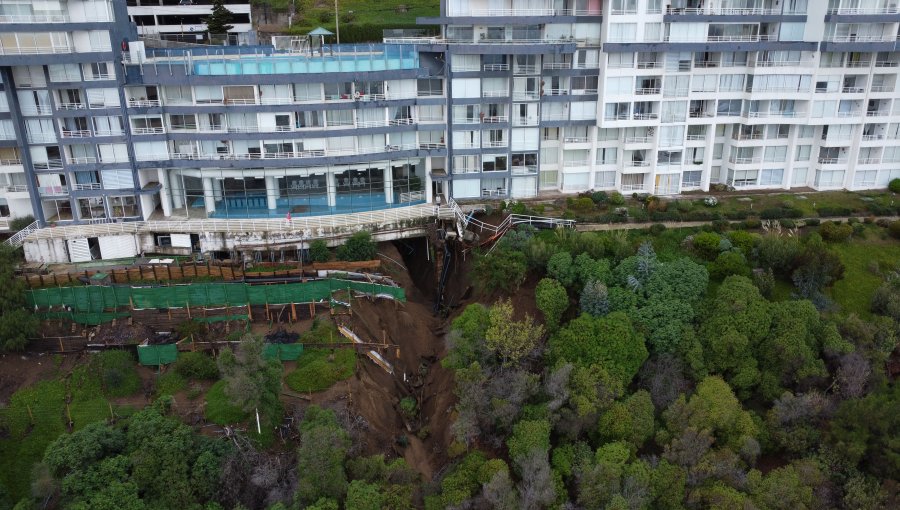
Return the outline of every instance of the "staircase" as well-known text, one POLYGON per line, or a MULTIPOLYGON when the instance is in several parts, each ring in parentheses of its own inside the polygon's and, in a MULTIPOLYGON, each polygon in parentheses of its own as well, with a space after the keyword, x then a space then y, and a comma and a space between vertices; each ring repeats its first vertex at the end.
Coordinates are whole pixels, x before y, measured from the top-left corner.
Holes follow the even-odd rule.
POLYGON ((38 221, 35 221, 30 224, 12 236, 3 243, 14 248, 22 247, 25 239, 33 232, 40 229, 38 221))
POLYGON ((554 228, 575 228, 575 220, 537 216, 510 214, 498 225, 494 225, 484 222, 464 213, 454 199, 450 198, 447 206, 453 211, 457 232, 462 239, 465 230, 471 230, 480 234, 487 233, 488 237, 484 240, 479 241, 478 246, 484 246, 499 240, 510 229, 518 225, 527 224, 539 229, 554 228))

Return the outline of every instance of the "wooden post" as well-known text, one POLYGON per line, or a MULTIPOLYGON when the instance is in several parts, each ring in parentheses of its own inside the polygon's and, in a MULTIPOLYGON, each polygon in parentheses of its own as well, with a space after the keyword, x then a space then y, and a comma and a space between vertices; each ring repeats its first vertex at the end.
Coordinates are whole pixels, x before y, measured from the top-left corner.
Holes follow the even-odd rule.
POLYGON ((32 426, 34 423, 34 419, 33 414, 31 408, 29 404, 26 404, 26 406, 30 419, 32 426))
POLYGON ((314 302, 310 302, 309 304, 310 318, 315 318, 315 304, 314 302))
POLYGON ((292 313, 292 317, 293 321, 297 321, 297 315, 295 305, 296 304, 292 302, 291 305, 292 313))
POLYGON ((108 402, 111 422, 115 420, 115 416, 110 402, 108 402))
POLYGON ((267 321, 271 321, 271 318, 269 310, 269 306, 267 300, 267 298, 265 303, 266 315, 266 319, 267 321))
POLYGON ((192 317, 191 318, 190 306, 188 301, 186 301, 186 306, 188 318, 191 319, 192 317))
POLYGON ((71 415, 69 403, 67 401, 66 406, 66 411, 68 420, 68 424, 70 428, 73 424, 73 421, 71 415))
POLYGON ((250 305, 249 300, 246 306, 247 306, 248 317, 251 322, 253 321, 252 310, 251 303, 250 305))
POLYGON ((64 352, 64 348, 62 340, 62 337, 60 337, 58 338, 60 350, 61 353, 64 352))

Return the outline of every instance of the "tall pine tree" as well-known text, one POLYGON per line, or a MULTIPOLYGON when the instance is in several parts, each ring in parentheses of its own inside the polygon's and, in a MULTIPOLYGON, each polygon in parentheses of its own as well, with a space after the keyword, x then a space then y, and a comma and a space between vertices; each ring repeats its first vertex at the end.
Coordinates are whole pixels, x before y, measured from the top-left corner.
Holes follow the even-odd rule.
POLYGON ((207 25, 207 30, 209 34, 222 35, 233 29, 233 25, 228 24, 233 20, 233 13, 226 8, 224 4, 224 0, 214 0, 212 11, 210 16, 204 21, 207 25))

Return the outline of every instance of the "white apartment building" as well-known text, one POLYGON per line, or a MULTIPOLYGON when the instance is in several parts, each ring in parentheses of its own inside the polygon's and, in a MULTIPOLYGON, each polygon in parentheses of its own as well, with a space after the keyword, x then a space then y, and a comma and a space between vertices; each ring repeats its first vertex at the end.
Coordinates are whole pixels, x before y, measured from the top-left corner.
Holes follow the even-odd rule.
MULTIPOLYGON (((213 0, 127 0, 129 19, 137 26, 138 34, 144 36, 157 36, 163 39, 171 39, 186 42, 195 42, 203 37, 206 31, 205 19, 209 17, 212 11, 213 0)), ((225 7, 235 15, 231 24, 233 28, 229 33, 236 42, 241 34, 245 34, 253 30, 250 0, 226 0, 225 7)))

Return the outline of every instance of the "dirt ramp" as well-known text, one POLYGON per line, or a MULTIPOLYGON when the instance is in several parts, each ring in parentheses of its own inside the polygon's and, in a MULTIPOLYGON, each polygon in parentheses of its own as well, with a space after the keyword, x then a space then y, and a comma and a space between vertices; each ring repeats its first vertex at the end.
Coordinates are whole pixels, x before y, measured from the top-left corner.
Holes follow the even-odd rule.
POLYGON ((446 450, 451 440, 449 428, 449 413, 455 402, 453 374, 439 365, 439 360, 445 350, 441 321, 432 316, 429 306, 418 301, 414 298, 404 303, 383 299, 372 300, 360 298, 352 302, 353 315, 341 317, 343 323, 364 341, 379 343, 384 342, 391 346, 382 350, 384 356, 395 368, 391 375, 367 359, 360 356, 360 368, 353 382, 353 408, 369 422, 367 442, 373 453, 390 449, 402 456, 415 468, 428 478, 446 461, 446 450), (410 409, 411 399, 415 401, 415 409, 410 409))

